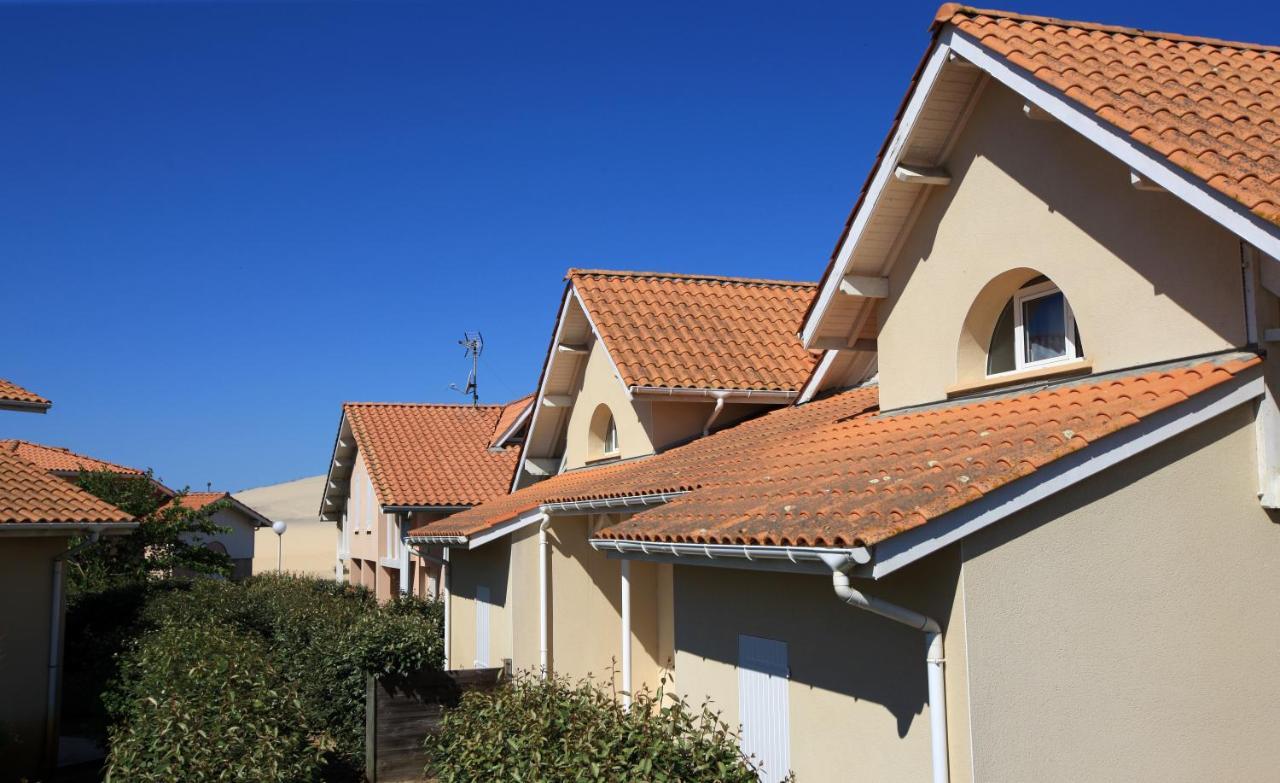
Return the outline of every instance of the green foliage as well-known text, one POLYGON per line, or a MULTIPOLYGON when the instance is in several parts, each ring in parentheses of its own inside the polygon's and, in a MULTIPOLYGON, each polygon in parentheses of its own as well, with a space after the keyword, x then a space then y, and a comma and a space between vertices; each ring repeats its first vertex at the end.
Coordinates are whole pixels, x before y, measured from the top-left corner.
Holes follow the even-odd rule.
POLYGON ((750 762, 738 751, 737 738, 705 704, 696 712, 683 700, 660 691, 637 693, 630 710, 624 710, 613 694, 588 681, 574 684, 563 680, 521 677, 509 686, 490 692, 468 692, 457 709, 446 713, 439 731, 426 739, 427 773, 443 783, 464 783, 468 781, 512 781, 621 783, 638 780, 701 783, 754 783, 757 779, 750 762))
POLYGON ((82 553, 73 563, 68 586, 69 600, 73 603, 83 595, 141 582, 158 577, 170 577, 179 569, 192 573, 229 576, 232 563, 225 553, 212 551, 199 543, 202 537, 213 537, 228 530, 212 522, 212 515, 228 504, 221 501, 196 510, 184 506, 178 501, 187 494, 185 490, 172 500, 157 490, 151 471, 141 475, 124 475, 107 471, 82 471, 76 481, 82 489, 138 518, 142 524, 130 535, 105 539, 82 553))
POLYGON ((201 775, 224 769, 225 777, 201 777, 191 772, 168 779, 289 781, 314 779, 334 781, 358 780, 363 767, 365 677, 370 673, 407 674, 425 666, 438 668, 442 660, 440 607, 410 598, 380 608, 366 590, 323 580, 271 574, 236 583, 214 580, 155 583, 145 589, 146 596, 127 634, 134 638, 123 645, 119 675, 104 700, 114 722, 109 767, 117 780, 141 779, 179 758, 203 764, 201 775), (264 763, 253 777, 237 777, 235 760, 222 754, 243 752, 237 743, 247 734, 260 738, 279 737, 279 754, 255 757, 264 763), (228 731, 233 724, 215 722, 209 714, 236 709, 247 733, 210 743, 198 753, 185 748, 197 731, 228 731), (174 666, 203 661, 190 675, 176 676, 174 666), (270 721, 276 714, 288 722, 287 728, 270 721), (257 703, 242 698, 251 691, 256 693, 257 703))

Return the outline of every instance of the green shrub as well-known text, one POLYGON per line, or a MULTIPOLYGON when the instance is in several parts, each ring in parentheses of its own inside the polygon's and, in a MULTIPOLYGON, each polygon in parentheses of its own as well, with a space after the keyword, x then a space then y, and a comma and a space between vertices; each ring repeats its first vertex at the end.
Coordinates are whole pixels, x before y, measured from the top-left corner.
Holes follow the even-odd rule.
POLYGON ((121 719, 109 733, 108 781, 305 781, 317 779, 323 754, 331 743, 317 727, 310 725, 296 689, 281 675, 264 641, 220 622, 191 626, 166 626, 153 633, 123 665, 120 679, 129 695, 119 706, 121 719))
MULTIPOLYGON (((161 759, 184 755, 179 734, 156 727, 168 723, 167 713, 138 708, 158 687, 157 680, 139 675, 155 666, 149 661, 178 658, 209 644, 208 656, 221 666, 228 652, 217 644, 224 637, 249 641, 260 661, 259 683, 266 708, 297 713, 296 727, 305 734, 308 756, 322 780, 357 780, 363 768, 366 675, 371 674, 406 674, 422 668, 438 668, 442 660, 442 610, 436 605, 407 598, 380 608, 366 590, 323 580, 269 574, 239 583, 204 579, 152 587, 131 628, 131 639, 121 657, 121 674, 103 700, 115 721, 111 737, 136 735, 146 739, 125 745, 131 765, 146 751, 161 759), (200 629, 220 629, 216 639, 200 629)), ((215 679, 181 679, 167 692, 176 709, 197 712, 196 702, 217 708, 224 696, 215 679)), ((296 768, 285 765, 279 777, 264 775, 254 779, 266 781, 298 780, 296 768)), ((117 764, 117 752, 113 742, 110 761, 117 764)))
POLYGON ((439 731, 426 738, 427 772, 443 783, 463 783, 469 781, 592 781, 596 782, 667 781, 734 783, 755 783, 757 776, 750 762, 738 751, 737 738, 706 705, 694 712, 684 701, 659 691, 637 693, 630 710, 624 710, 612 694, 589 682, 573 684, 563 680, 522 677, 495 692, 467 692, 458 708, 446 713, 439 731))

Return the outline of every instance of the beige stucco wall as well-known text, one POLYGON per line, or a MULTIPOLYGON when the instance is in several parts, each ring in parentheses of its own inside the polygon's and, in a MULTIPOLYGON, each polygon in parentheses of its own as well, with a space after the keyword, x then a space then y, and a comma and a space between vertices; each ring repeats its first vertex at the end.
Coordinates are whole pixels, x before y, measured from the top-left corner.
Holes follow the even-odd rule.
POLYGON ((348 545, 350 557, 376 562, 380 559, 383 539, 379 531, 381 513, 379 505, 362 453, 357 451, 354 456, 355 461, 350 479, 349 497, 347 502, 346 521, 348 528, 348 545))
POLYGON ((37 538, 0 538, 0 594, 7 597, 0 605, 0 737, 0 781, 14 780, 25 774, 34 774, 41 758, 45 728, 52 575, 52 558, 67 548, 67 539, 59 537, 37 538))
POLYGON ((491 668, 501 666, 504 659, 512 658, 510 610, 512 606, 509 564, 512 540, 507 536, 472 550, 454 549, 450 552, 449 598, 450 604, 450 668, 459 669, 474 668, 476 657, 476 586, 487 586, 490 591, 489 622, 489 636, 490 644, 488 664, 491 668))
POLYGON ((1276 780, 1280 763, 1275 727, 1280 724, 1280 669, 1275 664, 1280 637, 1280 521, 1257 505, 1251 410, 1242 407, 965 541, 964 577, 974 766, 977 780, 1126 781, 1276 780))
POLYGON ((625 386, 615 372, 603 343, 596 339, 590 349, 580 388, 576 394, 566 431, 564 462, 566 468, 582 467, 589 460, 588 445, 591 419, 599 404, 607 404, 614 416, 618 434, 619 456, 623 458, 634 457, 652 453, 653 445, 632 403, 628 398, 625 386))
POLYGON ((1022 113, 1023 100, 998 84, 989 84, 947 162, 953 183, 932 190, 891 271, 890 297, 882 308, 878 355, 881 407, 889 408, 941 399, 957 378, 956 357, 963 322, 979 291, 1002 271, 1029 266, 1047 275, 1063 289, 1075 311, 1086 353, 1096 370, 1108 370, 1224 349, 1244 344, 1239 244, 1232 236, 1168 194, 1137 191, 1129 185, 1129 170, 1060 123, 1030 121, 1022 113))
POLYGON ((539 620, 538 525, 530 525, 511 535, 512 654, 513 668, 518 671, 537 672, 540 668, 540 624, 539 620))
MULTIPOLYGON (((676 689, 696 705, 709 698, 728 724, 738 726, 738 635, 744 634, 787 642, 791 677, 788 692, 791 761, 799 781, 876 780, 928 780, 931 764, 924 635, 907 627, 844 605, 834 597, 829 576, 773 573, 706 566, 674 566, 676 689)), ((949 662, 954 648, 963 646, 962 622, 950 622, 960 569, 957 553, 948 549, 934 558, 865 588, 874 594, 930 614, 946 627, 944 643, 949 662)), ((958 720, 965 708, 963 666, 948 665, 948 720, 958 720)))

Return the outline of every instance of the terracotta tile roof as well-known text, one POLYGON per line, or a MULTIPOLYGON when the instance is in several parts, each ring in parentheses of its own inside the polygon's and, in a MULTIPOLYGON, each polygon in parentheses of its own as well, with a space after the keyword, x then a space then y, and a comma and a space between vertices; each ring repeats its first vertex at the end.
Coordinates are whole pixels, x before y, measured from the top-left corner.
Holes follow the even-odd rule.
POLYGON ((346 403, 344 409, 359 450, 363 454, 380 503, 385 506, 471 506, 505 493, 510 485, 518 458, 518 448, 491 451, 488 447, 505 406, 396 403, 346 403))
POLYGON ((578 293, 627 386, 672 388, 799 391, 809 376, 818 358, 803 348, 797 337, 803 313, 816 292, 816 284, 726 277, 570 269, 567 276, 578 293))
POLYGON ((850 547, 868 546, 920 526, 1094 442, 1228 380, 1261 362, 1257 356, 1237 354, 1215 361, 1130 375, 1068 382, 1049 389, 900 413, 868 414, 813 431, 790 436, 728 462, 710 485, 599 532, 601 538, 674 542, 850 547))
POLYGON ((57 472, 104 471, 130 475, 142 475, 141 470, 82 455, 63 447, 49 446, 16 439, 0 440, 0 451, 12 453, 44 470, 57 472))
POLYGON ((679 492, 695 489, 757 449, 778 439, 795 436, 871 409, 876 405, 877 388, 868 387, 848 391, 801 406, 784 407, 652 456, 564 473, 415 530, 413 534, 447 536, 471 536, 489 529, 545 504, 679 492))
POLYGON ((32 392, 8 380, 0 379, 0 402, 8 402, 48 407, 52 404, 50 400, 32 392))
POLYGON ((1226 41, 979 9, 950 4, 940 7, 935 24, 949 23, 1095 113, 1098 117, 1120 129, 1264 219, 1280 225, 1280 47, 1226 41))
POLYGON ((536 391, 502 406, 501 413, 496 424, 489 445, 491 449, 498 446, 499 440, 529 408, 536 396, 536 391))
POLYGON ((0 524, 49 523, 113 523, 134 521, 129 515, 122 511, 24 459, 8 450, 0 450, 0 524))
POLYGON ((226 492, 188 492, 184 497, 174 499, 182 506, 193 510, 199 510, 217 501, 230 498, 230 494, 226 492))

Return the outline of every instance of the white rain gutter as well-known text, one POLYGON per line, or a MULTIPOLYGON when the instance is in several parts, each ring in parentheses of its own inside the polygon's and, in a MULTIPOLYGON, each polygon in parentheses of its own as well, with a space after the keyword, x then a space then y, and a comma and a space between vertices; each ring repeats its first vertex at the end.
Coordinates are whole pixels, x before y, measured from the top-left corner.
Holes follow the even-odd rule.
POLYGON ((632 700, 632 663, 631 636, 632 622, 631 599, 631 561, 625 559, 620 562, 621 578, 621 616, 622 668, 622 700, 624 709, 629 710, 632 700))
POLYGON ((776 404, 789 403, 799 396, 799 391, 736 389, 682 389, 666 387, 640 386, 632 386, 627 388, 632 397, 650 399, 703 400, 721 395, 729 402, 757 402, 763 404, 772 403, 776 404))
POLYGON ((56 755, 60 706, 60 681, 63 652, 64 590, 64 563, 99 541, 101 534, 98 530, 91 530, 88 539, 54 557, 52 563, 52 578, 50 612, 49 647, 44 760, 49 771, 56 769, 57 760, 56 755))
POLYGON ((910 609, 864 593, 850 585, 848 571, 855 565, 855 561, 833 554, 825 559, 832 572, 833 589, 839 599, 849 605, 911 627, 923 632, 925 636, 930 721, 932 771, 932 783, 949 783, 949 766, 947 754, 947 730, 943 644, 940 626, 934 619, 910 609))
POLYGON ((549 544, 547 530, 550 525, 550 514, 543 512, 533 519, 538 523, 539 605, 539 658, 540 672, 543 679, 549 676, 549 634, 548 611, 549 589, 548 566, 549 544))
POLYGON ((828 559, 833 556, 853 564, 864 565, 871 562, 871 551, 864 547, 840 549, 813 547, 771 546, 716 544, 673 543, 594 538, 588 542, 595 550, 651 557, 694 560, 700 559, 717 560, 743 560, 762 563, 821 566, 824 572, 829 570, 828 559))
POLYGON ((715 405, 712 411, 702 429, 702 437, 708 435, 712 426, 721 414, 723 410, 727 393, 723 392, 717 392, 712 395, 715 400, 715 405))

